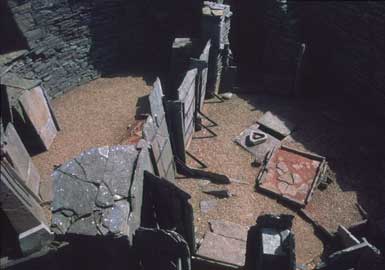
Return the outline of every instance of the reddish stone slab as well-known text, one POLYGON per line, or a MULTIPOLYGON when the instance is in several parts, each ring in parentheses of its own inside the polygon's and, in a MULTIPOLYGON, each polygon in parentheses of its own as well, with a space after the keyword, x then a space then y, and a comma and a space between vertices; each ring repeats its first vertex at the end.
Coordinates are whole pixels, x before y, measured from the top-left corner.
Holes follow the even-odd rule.
POLYGON ((259 187, 264 190, 280 196, 287 200, 295 203, 301 206, 305 206, 310 199, 312 193, 320 176, 323 172, 325 164, 325 159, 322 157, 308 153, 303 152, 283 146, 282 146, 273 152, 270 158, 258 177, 259 187))
POLYGON ((40 136, 45 147, 48 150, 53 141, 57 134, 57 129, 49 108, 48 104, 43 91, 41 87, 36 87, 31 90, 25 91, 19 99, 20 102, 29 119, 36 130, 39 136, 40 136))
POLYGON ((245 262, 246 246, 246 242, 241 240, 226 237, 209 232, 207 232, 197 252, 197 255, 203 258, 210 260, 216 261, 222 263, 236 266, 240 267, 244 266, 245 262))

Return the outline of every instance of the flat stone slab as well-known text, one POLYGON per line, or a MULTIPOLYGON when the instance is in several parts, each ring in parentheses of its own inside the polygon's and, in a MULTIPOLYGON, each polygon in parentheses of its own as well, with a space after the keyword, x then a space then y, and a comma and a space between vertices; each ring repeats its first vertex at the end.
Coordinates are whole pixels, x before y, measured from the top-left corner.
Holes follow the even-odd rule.
POLYGON ((322 157, 308 153, 302 152, 286 147, 280 147, 273 152, 270 158, 258 177, 259 188, 280 196, 289 201, 296 203, 302 207, 305 206, 310 199, 313 191, 320 177, 324 170, 325 164, 325 159, 322 157))
POLYGON ((200 204, 200 209, 202 213, 207 213, 211 210, 216 207, 218 202, 214 198, 214 200, 201 201, 200 204))
POLYGON ((210 220, 209 223, 211 232, 220 235, 227 237, 244 241, 247 241, 247 238, 249 227, 234 223, 226 221, 218 220, 210 220))
MULTIPOLYGON (((117 146, 94 148, 88 150, 59 167, 53 174, 53 184, 54 194, 52 206, 52 229, 58 234, 76 234, 92 236, 99 235, 129 236, 131 241, 133 231, 129 227, 129 223, 136 229, 139 225, 141 204, 143 188, 143 179, 138 179, 132 187, 133 179, 139 152, 135 145, 117 146), (134 206, 130 205, 130 200, 134 200, 134 206), (131 216, 131 207, 134 212, 131 216)), ((151 171, 151 165, 146 144, 143 146, 139 170, 135 173, 142 173, 145 168, 151 171)))
POLYGON ((241 240, 236 239, 227 237, 209 232, 207 232, 197 252, 197 255, 203 258, 210 260, 216 261, 222 263, 240 267, 244 266, 245 262, 246 246, 246 242, 241 240))
POLYGON ((247 151, 254 155, 255 156, 255 160, 260 164, 262 164, 265 158, 267 153, 277 147, 281 144, 281 140, 266 132, 261 130, 259 124, 254 124, 240 133, 234 140, 234 141, 247 151), (265 134, 267 138, 265 142, 257 145, 250 145, 249 146, 247 137, 248 137, 253 131, 265 134))
POLYGON ((261 125, 262 125, 280 134, 285 137, 289 135, 294 128, 294 124, 289 121, 288 120, 278 116, 269 111, 267 111, 257 122, 261 125))

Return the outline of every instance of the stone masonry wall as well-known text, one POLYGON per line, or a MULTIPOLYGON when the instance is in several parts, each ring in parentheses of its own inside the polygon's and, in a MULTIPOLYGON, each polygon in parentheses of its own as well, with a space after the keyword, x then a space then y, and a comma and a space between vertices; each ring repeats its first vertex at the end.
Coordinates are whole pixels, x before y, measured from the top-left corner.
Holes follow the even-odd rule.
POLYGON ((186 0, 185 6, 181 1, 171 0, 156 2, 145 0, 4 0, 8 12, 7 25, 0 26, 3 33, 14 32, 15 36, 19 35, 21 40, 25 40, 26 48, 14 48, 29 50, 24 56, 18 59, 11 71, 18 74, 27 79, 41 79, 45 88, 50 96, 54 97, 73 87, 84 83, 102 75, 109 75, 117 72, 121 74, 143 70, 141 65, 153 72, 164 67, 167 60, 167 52, 171 47, 172 36, 176 33, 182 33, 188 36, 199 28, 199 11, 200 1, 186 0), (11 30, 15 24, 17 29, 11 30))
POLYGON ((70 88, 96 78, 100 74, 112 68, 119 58, 120 44, 122 33, 121 21, 125 12, 125 0, 99 0, 95 1, 85 0, 76 1, 68 0, 8 0, 9 8, 18 27, 26 39, 29 49, 27 54, 18 61, 12 70, 25 78, 41 79, 50 96, 55 97, 70 88))

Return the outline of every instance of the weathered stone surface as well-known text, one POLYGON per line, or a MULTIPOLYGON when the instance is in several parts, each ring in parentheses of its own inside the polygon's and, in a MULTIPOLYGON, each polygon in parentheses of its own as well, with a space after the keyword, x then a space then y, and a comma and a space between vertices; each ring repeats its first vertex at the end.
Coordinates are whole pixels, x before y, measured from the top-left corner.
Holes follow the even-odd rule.
POLYGON ((197 252, 197 255, 205 258, 213 260, 232 265, 239 266, 239 267, 244 266, 245 262, 246 246, 246 242, 232 238, 230 238, 219 235, 209 232, 207 232, 197 252))
POLYGON ((54 238, 53 234, 45 224, 41 224, 29 230, 24 232, 19 235, 19 242, 20 248, 24 256, 29 255, 35 252, 40 250, 50 243, 54 238))
POLYGON ((202 213, 207 213, 214 208, 215 208, 218 203, 217 200, 210 200, 206 201, 201 201, 200 204, 200 209, 202 213))
POLYGON ((248 226, 245 226, 238 224, 226 221, 218 220, 210 220, 209 222, 210 228, 213 233, 227 237, 244 241, 247 241, 247 236, 249 228, 248 226))
POLYGON ((262 239, 262 252, 267 255, 287 255, 285 251, 283 249, 283 244, 290 232, 289 230, 286 230, 286 233, 282 233, 282 232, 272 228, 263 228, 261 229, 262 239))
POLYGON ((246 150, 255 156, 255 160, 258 164, 258 165, 262 164, 265 158, 267 153, 273 149, 281 144, 281 140, 275 137, 270 134, 259 129, 259 124, 254 124, 240 133, 234 140, 234 141, 246 150), (247 142, 247 138, 253 131, 264 134, 266 134, 267 138, 267 139, 264 143, 253 146, 249 146, 247 142))
POLYGON ((71 218, 64 215, 60 212, 55 212, 57 213, 53 213, 51 221, 51 227, 53 231, 57 234, 62 234, 66 233, 71 224, 71 218))
POLYGON ((5 142, 4 150, 15 168, 16 169, 27 186, 37 195, 39 194, 39 188, 41 177, 30 156, 26 149, 13 125, 9 123, 6 128, 4 135, 1 139, 5 142))
POLYGON ((289 121, 285 119, 280 118, 269 111, 268 110, 258 121, 258 123, 280 134, 285 137, 289 135, 293 129, 294 128, 294 124, 293 124, 289 121))
POLYGON ((43 143, 45 148, 48 150, 54 139, 57 133, 57 129, 50 111, 48 105, 46 98, 41 87, 35 87, 31 90, 25 91, 19 99, 20 102, 25 112, 41 139, 43 143))
POLYGON ((76 158, 76 160, 84 175, 84 180, 99 184, 103 181, 104 173, 106 166, 107 160, 109 156, 109 147, 103 147, 101 148, 94 148, 90 149, 85 152, 83 152, 80 156, 76 158))
POLYGON ((10 62, 11 62, 27 53, 27 50, 18 50, 20 51, 16 51, 0 55, 0 66, 8 64, 10 62))
POLYGON ((93 215, 92 215, 85 217, 81 217, 81 218, 72 223, 67 233, 74 234, 86 235, 93 236, 98 234, 98 232, 95 221, 93 215))
POLYGON ((102 220, 103 226, 105 226, 111 232, 115 234, 119 233, 124 234, 128 233, 127 232, 128 227, 127 226, 127 222, 130 210, 130 206, 128 202, 124 200, 120 201, 118 201, 114 206, 107 209, 103 212, 102 220))
POLYGON ((105 167, 104 178, 104 182, 108 187, 113 194, 119 195, 125 198, 128 197, 129 189, 131 185, 132 175, 133 177, 134 168, 138 153, 134 146, 117 146, 111 147, 109 151, 109 155, 107 163, 105 167))
POLYGON ((74 211, 78 216, 83 216, 92 212, 98 189, 94 184, 82 181, 56 170, 53 175, 54 199, 52 205, 52 210, 55 211, 63 209, 70 209, 74 211))
POLYGON ((22 233, 43 223, 47 224, 43 210, 36 198, 30 190, 20 183, 22 181, 18 175, 16 170, 11 166, 7 160, 3 159, 0 163, 1 167, 0 198, 2 209, 10 221, 14 229, 18 234, 22 233))
POLYGON ((39 187, 39 196, 41 197, 42 201, 47 202, 51 202, 53 199, 53 185, 52 181, 41 181, 39 187))
POLYGON ((99 187, 98 192, 96 198, 95 204, 98 206, 103 208, 111 206, 114 204, 114 200, 108 188, 103 184, 102 183, 99 187))

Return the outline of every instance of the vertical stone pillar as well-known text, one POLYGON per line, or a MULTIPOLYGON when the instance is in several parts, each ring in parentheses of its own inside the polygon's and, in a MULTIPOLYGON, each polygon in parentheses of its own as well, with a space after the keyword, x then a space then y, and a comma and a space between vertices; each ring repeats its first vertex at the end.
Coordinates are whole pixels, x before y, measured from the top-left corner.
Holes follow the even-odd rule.
POLYGON ((211 40, 211 45, 209 61, 209 65, 207 87, 208 94, 218 94, 223 70, 227 66, 229 54, 229 36, 231 19, 232 13, 229 5, 205 1, 202 10, 202 38, 205 40, 211 40))

